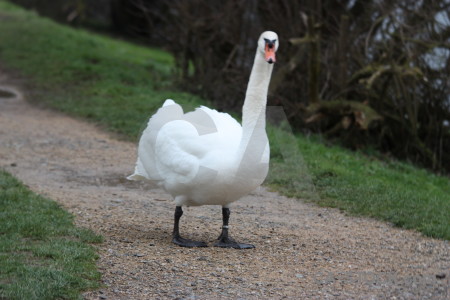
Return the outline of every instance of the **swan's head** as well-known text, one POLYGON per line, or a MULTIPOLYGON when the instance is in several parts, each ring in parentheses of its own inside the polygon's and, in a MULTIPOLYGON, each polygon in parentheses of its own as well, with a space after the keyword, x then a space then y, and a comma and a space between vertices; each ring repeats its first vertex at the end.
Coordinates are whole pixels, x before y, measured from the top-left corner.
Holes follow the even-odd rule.
POLYGON ((261 35, 258 41, 258 48, 261 52, 263 55, 266 61, 270 64, 274 63, 276 61, 276 57, 275 54, 278 48, 279 43, 278 39, 278 35, 275 32, 271 31, 266 31, 261 34, 261 35))

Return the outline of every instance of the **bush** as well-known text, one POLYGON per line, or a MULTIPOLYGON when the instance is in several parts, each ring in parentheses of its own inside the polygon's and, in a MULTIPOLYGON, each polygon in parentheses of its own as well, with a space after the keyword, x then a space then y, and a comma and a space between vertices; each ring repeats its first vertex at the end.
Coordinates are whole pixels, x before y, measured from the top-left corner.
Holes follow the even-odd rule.
MULTIPOLYGON (((176 58, 176 74, 183 88, 215 101, 216 108, 239 110, 243 100, 256 46, 256 39, 262 31, 270 29, 279 33, 281 45, 270 88, 269 105, 283 105, 292 125, 299 131, 314 131, 353 149, 373 149, 422 165, 439 172, 450 172, 450 82, 447 78, 450 68, 450 1, 382 0, 294 0, 269 1, 265 0, 232 1, 214 0, 165 1, 161 0, 109 0, 113 26, 129 36, 145 37, 149 43, 167 48, 176 58)), ((90 0, 60 1, 75 4, 89 12, 93 6, 90 0)))

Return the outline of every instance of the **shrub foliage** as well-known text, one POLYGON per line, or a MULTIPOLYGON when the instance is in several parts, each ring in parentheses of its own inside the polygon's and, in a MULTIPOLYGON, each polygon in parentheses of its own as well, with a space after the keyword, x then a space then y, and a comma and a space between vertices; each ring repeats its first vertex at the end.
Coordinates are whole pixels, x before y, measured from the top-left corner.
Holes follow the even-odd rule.
MULTIPOLYGON (((257 36, 263 31, 269 29, 279 33, 281 45, 270 89, 269 105, 283 105, 295 130, 318 132, 353 149, 369 148, 417 163, 439 172, 450 172, 450 83, 448 76, 450 69, 450 0, 281 0, 277 1, 261 0, 238 1, 234 0, 172 0, 110 0, 108 8, 114 28, 128 35, 145 37, 149 43, 164 47, 176 57, 176 72, 183 87, 213 100, 220 109, 237 109, 241 106, 254 54, 257 36)), ((91 0, 58 1, 70 2, 77 12, 67 11, 68 16, 93 16, 91 0)))

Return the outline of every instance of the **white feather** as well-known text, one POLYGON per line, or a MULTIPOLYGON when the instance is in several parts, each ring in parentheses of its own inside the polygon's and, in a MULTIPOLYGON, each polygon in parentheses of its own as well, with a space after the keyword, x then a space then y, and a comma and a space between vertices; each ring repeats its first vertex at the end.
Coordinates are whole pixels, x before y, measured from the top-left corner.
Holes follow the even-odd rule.
POLYGON ((265 111, 267 92, 272 66, 265 61, 259 43, 243 109, 243 126, 229 115, 203 106, 185 114, 180 106, 170 99, 166 100, 163 105, 150 119, 141 137, 138 148, 138 156, 134 174, 127 178, 131 180, 154 180, 174 197, 177 205, 219 205, 226 206, 252 191, 262 183, 267 175, 270 150, 265 129, 265 111))

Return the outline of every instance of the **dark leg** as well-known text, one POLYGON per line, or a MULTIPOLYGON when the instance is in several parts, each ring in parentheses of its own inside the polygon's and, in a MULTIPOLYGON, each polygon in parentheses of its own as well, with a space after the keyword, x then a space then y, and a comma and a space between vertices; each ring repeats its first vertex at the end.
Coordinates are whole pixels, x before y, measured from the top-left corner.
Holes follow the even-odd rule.
POLYGON ((179 230, 179 221, 182 215, 183 215, 183 211, 181 206, 176 206, 175 213, 174 218, 175 216, 173 234, 173 238, 172 242, 180 246, 185 247, 207 247, 207 244, 203 242, 192 241, 192 240, 182 238, 180 235, 179 230))
POLYGON ((213 246, 227 248, 244 249, 248 249, 255 248, 255 246, 250 244, 242 244, 235 241, 231 238, 229 237, 228 232, 229 226, 228 226, 230 214, 230 209, 228 208, 222 208, 223 219, 223 223, 222 232, 218 239, 218 242, 213 246))

